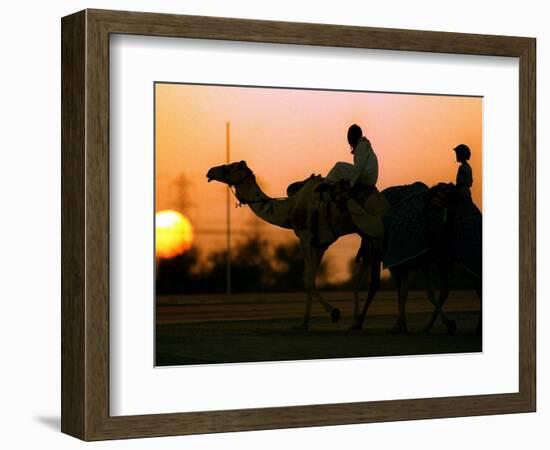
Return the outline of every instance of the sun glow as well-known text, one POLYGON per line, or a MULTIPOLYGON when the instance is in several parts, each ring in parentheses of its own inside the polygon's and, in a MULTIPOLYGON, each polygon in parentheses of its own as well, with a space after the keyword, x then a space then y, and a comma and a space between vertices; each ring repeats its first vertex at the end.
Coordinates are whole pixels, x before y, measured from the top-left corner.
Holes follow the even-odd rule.
POLYGON ((193 228, 189 220, 179 212, 171 210, 165 210, 156 213, 155 219, 156 225, 156 238, 155 242, 156 250, 156 256, 162 258, 171 258, 185 252, 191 248, 193 241, 193 228))

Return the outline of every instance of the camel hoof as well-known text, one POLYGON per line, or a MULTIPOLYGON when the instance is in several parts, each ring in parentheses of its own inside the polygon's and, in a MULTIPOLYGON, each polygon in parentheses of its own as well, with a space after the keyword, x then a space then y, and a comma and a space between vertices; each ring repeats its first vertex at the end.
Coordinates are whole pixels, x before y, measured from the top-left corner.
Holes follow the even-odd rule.
POLYGON ((309 327, 307 323, 303 323, 303 324, 295 326, 292 327, 293 330, 302 331, 307 331, 309 327))
POLYGON ((337 308, 333 308, 331 311, 330 316, 331 314, 331 319, 332 323, 335 323, 339 321, 341 316, 340 310, 337 308))
POLYGON ((361 323, 354 323, 349 329, 353 331, 363 330, 362 329, 363 327, 361 323))
POLYGON ((449 335, 454 336, 456 333, 457 329, 456 322, 453 320, 449 320, 447 324, 446 323, 448 333, 449 335))

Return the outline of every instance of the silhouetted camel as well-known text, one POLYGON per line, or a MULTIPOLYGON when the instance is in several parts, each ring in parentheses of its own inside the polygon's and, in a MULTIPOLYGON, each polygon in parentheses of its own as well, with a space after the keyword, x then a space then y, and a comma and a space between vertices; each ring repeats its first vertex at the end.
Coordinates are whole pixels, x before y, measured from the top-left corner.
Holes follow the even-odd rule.
MULTIPOLYGON (((440 184, 430 189, 425 186, 411 196, 404 195, 392 204, 392 215, 399 206, 394 203, 409 204, 414 196, 424 204, 422 211, 418 211, 425 223, 424 233, 427 238, 423 251, 395 263, 388 268, 397 285, 399 315, 395 325, 390 331, 397 333, 407 332, 406 305, 408 293, 408 274, 414 270, 421 270, 424 274, 428 299, 435 307, 425 331, 430 331, 439 314, 450 335, 456 333, 456 323, 446 317, 442 309, 449 295, 449 280, 454 264, 462 264, 475 281, 475 289, 480 301, 480 316, 476 332, 481 333, 481 307, 482 301, 481 278, 481 215, 473 204, 467 203, 454 190, 452 185, 440 184), (432 271, 434 267, 440 278, 440 291, 437 300, 433 290, 432 271), (468 243, 470 248, 464 249, 464 241, 469 235, 473 238, 468 243), (463 215, 468 215, 469 223, 464 225, 463 215)), ((370 260, 366 257, 369 253, 363 242, 357 257, 358 264, 356 268, 356 287, 362 283, 369 263, 371 268, 371 281, 367 298, 358 319, 352 327, 358 329, 362 328, 367 311, 380 285, 380 275, 383 256, 380 251, 370 252, 370 260)), ((391 226, 387 234, 387 239, 393 239, 391 226)), ((399 188, 390 188, 382 192, 388 196, 390 190, 399 188)), ((418 221, 419 217, 411 216, 409 220, 418 221)))
MULTIPOLYGON (((255 176, 245 161, 214 167, 207 172, 208 181, 216 180, 235 188, 235 195, 241 204, 248 205, 257 216, 267 222, 280 227, 293 230, 298 237, 304 255, 305 269, 306 307, 302 328, 307 330, 311 314, 311 305, 313 297, 319 300, 333 322, 337 322, 340 317, 340 311, 328 303, 318 291, 315 282, 316 273, 326 249, 340 237, 349 234, 357 233, 357 229, 351 220, 348 213, 334 202, 328 202, 327 208, 331 208, 331 214, 319 216, 314 205, 319 201, 319 194, 315 192, 315 188, 322 181, 322 177, 311 177, 291 196, 283 198, 271 198, 264 193, 257 184, 255 176), (332 238, 322 245, 318 244, 315 230, 314 221, 330 221, 326 225, 332 232, 332 238)), ((361 328, 367 310, 379 287, 381 255, 371 250, 371 259, 365 258, 365 250, 368 246, 368 240, 363 239, 358 266, 354 278, 354 309, 353 328, 361 328), (372 279, 369 289, 369 293, 361 314, 359 314, 359 288, 366 268, 370 263, 372 279)), ((404 313, 406 298, 405 284, 409 266, 402 266, 391 271, 399 280, 399 294, 400 314, 395 331, 406 331, 406 321, 404 313)), ((433 324, 438 314, 442 314, 441 307, 446 297, 440 295, 439 301, 435 303, 431 285, 428 286, 428 295, 434 306, 433 324)), ((388 188, 383 193, 392 189, 404 194, 410 191, 416 185, 388 188)))
MULTIPOLYGON (((306 306, 303 322, 300 328, 307 329, 310 321, 312 299, 317 298, 334 323, 340 319, 340 312, 338 308, 332 306, 322 297, 317 288, 315 278, 323 256, 327 248, 339 237, 357 232, 348 214, 335 204, 331 205, 330 228, 334 234, 333 238, 322 245, 316 244, 317 238, 314 231, 315 212, 314 201, 318 202, 319 194, 314 192, 315 187, 322 181, 322 177, 312 177, 304 182, 303 186, 293 195, 283 198, 271 198, 264 193, 257 184, 255 176, 244 160, 236 163, 214 167, 207 172, 208 181, 214 180, 227 184, 235 189, 235 195, 241 204, 248 205, 257 216, 267 222, 280 227, 293 230, 299 239, 300 245, 304 255, 305 269, 306 306)), ((358 315, 358 306, 354 309, 358 315)), ((356 300, 357 306, 359 302, 358 296, 356 300)))

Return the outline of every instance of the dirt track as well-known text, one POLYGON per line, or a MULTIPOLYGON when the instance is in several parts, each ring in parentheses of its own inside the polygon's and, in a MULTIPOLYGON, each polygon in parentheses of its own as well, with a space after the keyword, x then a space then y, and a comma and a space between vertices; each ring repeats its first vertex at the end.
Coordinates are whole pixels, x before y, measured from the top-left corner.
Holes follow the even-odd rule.
POLYGON ((351 293, 332 293, 325 295, 328 301, 342 310, 342 318, 339 323, 333 325, 318 303, 313 305, 313 316, 309 331, 293 330, 301 321, 305 307, 303 294, 285 294, 187 297, 181 296, 157 297, 156 356, 157 365, 176 365, 354 357, 467 352, 481 352, 481 337, 473 334, 479 315, 479 303, 474 293, 468 291, 452 292, 445 309, 449 317, 457 322, 458 334, 450 337, 439 320, 430 335, 419 333, 428 320, 432 308, 421 292, 411 292, 408 304, 409 335, 394 335, 386 333, 395 321, 397 309, 395 294, 391 292, 381 292, 371 306, 364 330, 350 331, 352 308, 351 293))

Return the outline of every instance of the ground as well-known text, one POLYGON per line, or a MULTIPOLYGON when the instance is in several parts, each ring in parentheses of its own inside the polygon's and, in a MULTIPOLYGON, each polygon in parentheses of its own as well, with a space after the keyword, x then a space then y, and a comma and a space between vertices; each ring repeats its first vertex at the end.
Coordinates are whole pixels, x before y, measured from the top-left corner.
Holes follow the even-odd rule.
POLYGON ((397 304, 394 291, 379 292, 372 305, 363 330, 349 331, 352 318, 352 293, 326 293, 327 300, 343 312, 339 323, 333 325, 318 303, 313 305, 310 329, 306 331, 292 329, 301 323, 305 306, 304 293, 282 294, 262 294, 203 296, 163 296, 157 298, 156 321, 156 364, 160 366, 198 364, 270 361, 446 353, 482 352, 482 339, 474 333, 479 316, 479 303, 474 293, 469 291, 456 291, 452 293, 445 307, 448 317, 457 322, 457 335, 449 336, 439 319, 430 334, 421 333, 422 328, 428 321, 432 309, 422 292, 411 292, 407 306, 409 334, 396 335, 386 332, 396 322, 397 304))

